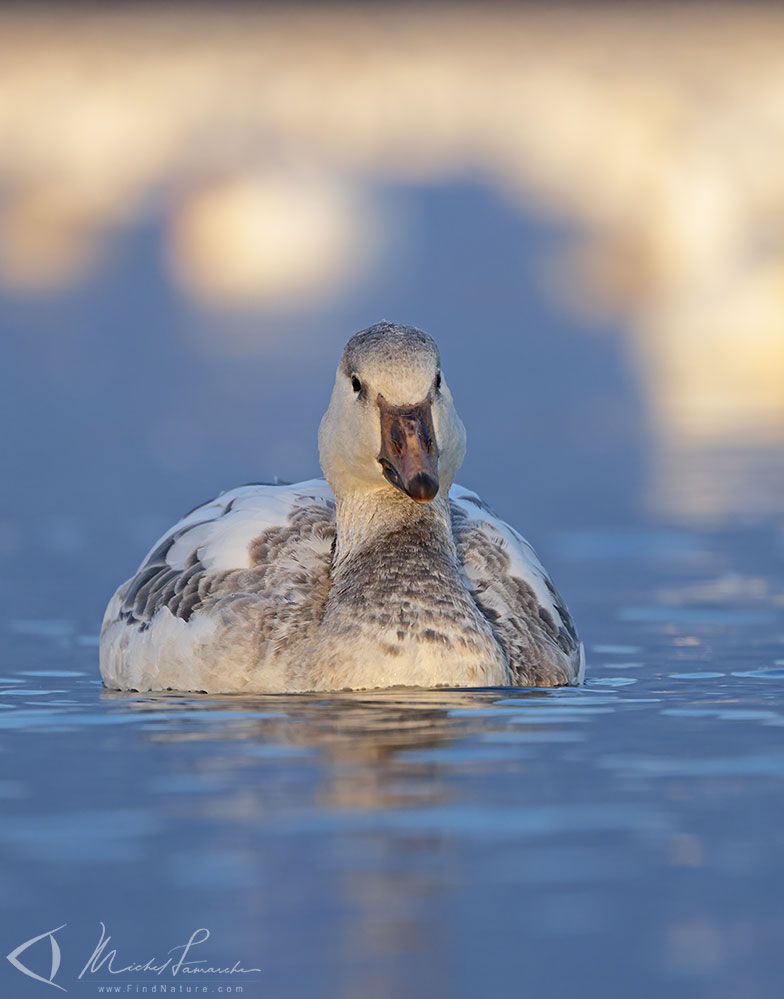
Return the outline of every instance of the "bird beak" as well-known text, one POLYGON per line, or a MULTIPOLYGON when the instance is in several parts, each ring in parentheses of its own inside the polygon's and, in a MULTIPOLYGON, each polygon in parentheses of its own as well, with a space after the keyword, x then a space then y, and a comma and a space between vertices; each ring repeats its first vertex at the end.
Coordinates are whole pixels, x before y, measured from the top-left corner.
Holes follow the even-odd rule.
POLYGON ((397 407, 389 405, 382 395, 378 396, 381 430, 381 448, 378 459, 386 479, 397 488, 419 503, 425 503, 433 500, 439 490, 438 469, 438 454, 433 423, 430 397, 418 405, 397 407))

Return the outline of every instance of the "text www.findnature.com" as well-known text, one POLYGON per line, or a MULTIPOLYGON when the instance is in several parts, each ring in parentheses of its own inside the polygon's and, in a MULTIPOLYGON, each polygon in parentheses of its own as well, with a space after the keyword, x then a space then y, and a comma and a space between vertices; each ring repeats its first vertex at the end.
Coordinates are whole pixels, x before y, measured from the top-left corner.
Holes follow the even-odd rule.
POLYGON ((152 994, 156 995, 177 994, 240 994, 244 992, 244 987, 240 985, 221 985, 213 987, 202 985, 186 985, 182 984, 170 985, 157 983, 150 985, 100 985, 96 988, 99 993, 114 994, 152 994))

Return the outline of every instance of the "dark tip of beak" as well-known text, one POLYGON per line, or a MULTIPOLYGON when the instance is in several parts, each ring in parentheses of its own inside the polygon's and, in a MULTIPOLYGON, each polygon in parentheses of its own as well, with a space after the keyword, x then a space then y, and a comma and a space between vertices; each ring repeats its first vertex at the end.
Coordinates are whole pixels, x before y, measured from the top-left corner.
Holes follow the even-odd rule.
POLYGON ((405 492, 413 499, 418 502, 423 503, 432 501, 438 492, 439 484, 436 478, 424 472, 419 472, 413 476, 411 480, 405 485, 405 492))

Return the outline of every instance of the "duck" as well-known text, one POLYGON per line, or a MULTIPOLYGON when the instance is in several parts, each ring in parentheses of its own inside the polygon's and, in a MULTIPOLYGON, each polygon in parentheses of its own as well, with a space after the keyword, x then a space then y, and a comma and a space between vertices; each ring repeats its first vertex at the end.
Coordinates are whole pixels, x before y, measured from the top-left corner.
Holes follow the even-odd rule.
POLYGON ((100 639, 100 670, 105 687, 117 690, 260 694, 355 690, 396 687, 551 687, 582 684, 586 660, 569 611, 531 546, 475 493, 454 483, 466 451, 466 434, 442 370, 438 346, 430 335, 414 327, 382 321, 351 336, 343 350, 329 404, 317 434, 322 477, 293 484, 250 484, 227 491, 189 512, 156 542, 134 575, 119 587, 106 608, 100 639))

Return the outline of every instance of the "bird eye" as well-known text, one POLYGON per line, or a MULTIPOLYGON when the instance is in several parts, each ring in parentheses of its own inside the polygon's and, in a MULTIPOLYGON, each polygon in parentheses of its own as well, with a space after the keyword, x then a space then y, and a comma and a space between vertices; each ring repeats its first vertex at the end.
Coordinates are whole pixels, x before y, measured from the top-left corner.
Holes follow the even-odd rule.
POLYGON ((442 381, 442 379, 441 372, 439 371, 436 376, 435 381, 435 386, 436 390, 440 389, 442 381))
POLYGON ((352 386, 354 393, 358 393, 362 390, 362 385, 359 379, 356 375, 353 375, 351 379, 352 386))

